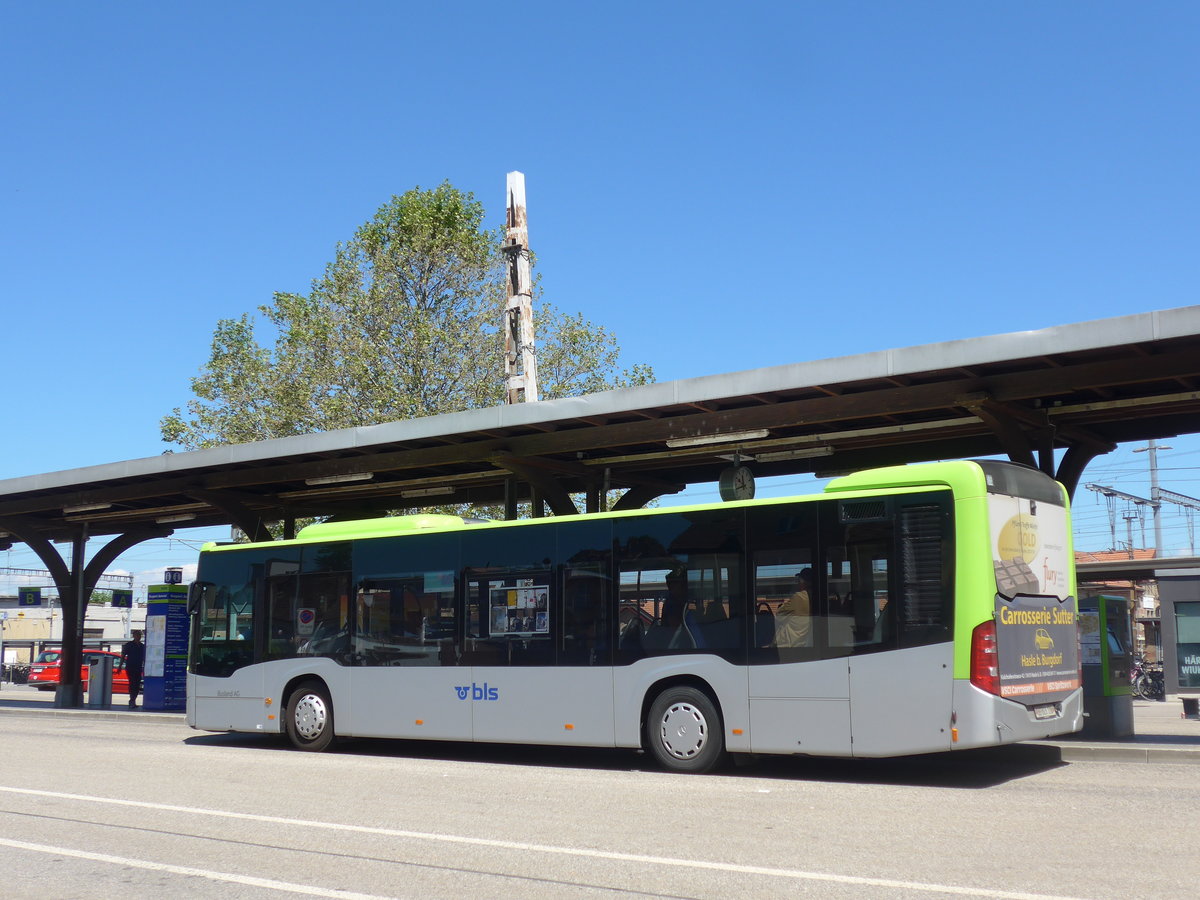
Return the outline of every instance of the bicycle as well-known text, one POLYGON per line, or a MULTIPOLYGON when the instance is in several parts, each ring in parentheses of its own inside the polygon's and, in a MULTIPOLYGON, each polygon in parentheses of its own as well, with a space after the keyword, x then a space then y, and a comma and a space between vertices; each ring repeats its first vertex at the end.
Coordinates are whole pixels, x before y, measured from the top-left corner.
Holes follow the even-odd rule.
POLYGON ((1165 683, 1162 663, 1148 663, 1141 666, 1141 671, 1134 680, 1133 687, 1135 695, 1147 700, 1158 701, 1165 700, 1165 683))

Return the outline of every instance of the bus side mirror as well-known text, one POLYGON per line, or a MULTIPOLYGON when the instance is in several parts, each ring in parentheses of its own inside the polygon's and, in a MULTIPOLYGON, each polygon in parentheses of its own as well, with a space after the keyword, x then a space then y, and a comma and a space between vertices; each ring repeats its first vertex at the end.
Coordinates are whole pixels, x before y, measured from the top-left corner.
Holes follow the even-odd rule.
POLYGON ((206 591, 214 586, 210 583, 197 581, 192 583, 189 587, 187 608, 189 615, 195 616, 201 609, 203 598, 206 591))

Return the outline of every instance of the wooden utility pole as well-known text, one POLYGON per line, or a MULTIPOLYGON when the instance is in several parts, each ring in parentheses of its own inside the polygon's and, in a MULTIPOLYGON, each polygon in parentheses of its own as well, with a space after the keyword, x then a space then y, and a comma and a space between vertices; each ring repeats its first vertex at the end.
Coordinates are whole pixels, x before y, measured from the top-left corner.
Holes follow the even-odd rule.
POLYGON ((507 298, 504 316, 506 403, 538 401, 536 362, 532 306, 531 268, 528 235, 524 175, 520 172, 510 172, 507 176, 507 214, 506 237, 502 248, 507 260, 507 298))

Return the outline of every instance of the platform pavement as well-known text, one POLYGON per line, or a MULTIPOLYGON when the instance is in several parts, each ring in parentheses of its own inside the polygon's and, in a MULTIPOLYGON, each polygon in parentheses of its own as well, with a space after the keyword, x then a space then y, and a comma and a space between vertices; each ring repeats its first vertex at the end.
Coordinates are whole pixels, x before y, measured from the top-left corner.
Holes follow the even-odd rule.
MULTIPOLYGON (((1135 734, 1129 737, 1099 740, 1084 735, 1041 741, 1026 742, 1027 745, 1057 748, 1063 762, 1120 762, 1200 764, 1200 720, 1183 718, 1182 701, 1176 699, 1163 702, 1133 701, 1135 734)), ((6 683, 0 686, 0 716, 21 715, 85 717, 106 720, 135 720, 140 723, 159 722, 166 724, 182 724, 185 719, 183 712, 129 709, 124 695, 115 695, 111 709, 90 708, 62 709, 54 707, 54 692, 6 683)))
POLYGON ((1134 734, 1127 737, 1100 740, 1086 735, 1079 735, 1029 743, 1059 747, 1063 762, 1083 762, 1090 761, 1200 764, 1200 720, 1184 718, 1182 701, 1174 698, 1159 702, 1140 700, 1133 700, 1134 734))
POLYGON ((7 683, 0 684, 0 714, 78 716, 105 719, 126 719, 132 717, 145 721, 160 721, 178 724, 184 722, 184 712, 178 711, 145 710, 140 703, 137 708, 129 708, 127 695, 115 694, 109 709, 87 707, 66 709, 55 708, 55 690, 43 690, 25 685, 15 685, 7 683))

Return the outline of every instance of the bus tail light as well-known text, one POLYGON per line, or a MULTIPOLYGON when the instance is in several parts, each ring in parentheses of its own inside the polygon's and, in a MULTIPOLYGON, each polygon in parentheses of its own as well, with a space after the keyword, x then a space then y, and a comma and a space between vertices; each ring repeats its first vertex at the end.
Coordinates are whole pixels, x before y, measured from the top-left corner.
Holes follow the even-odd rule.
POLYGON ((991 694, 1000 695, 995 621, 989 620, 975 627, 972 634, 971 649, 970 680, 973 685, 991 694))

